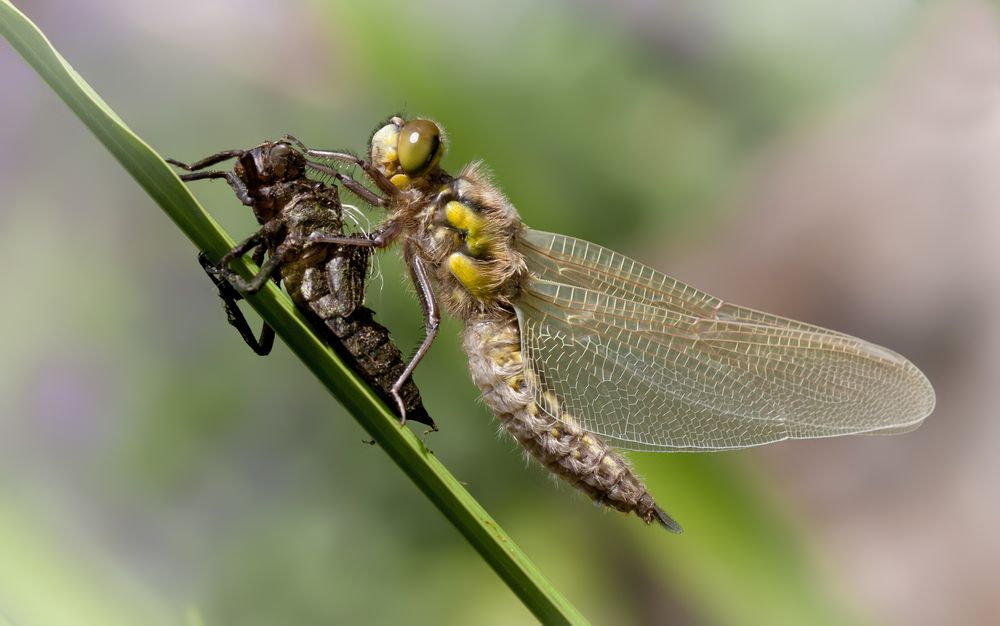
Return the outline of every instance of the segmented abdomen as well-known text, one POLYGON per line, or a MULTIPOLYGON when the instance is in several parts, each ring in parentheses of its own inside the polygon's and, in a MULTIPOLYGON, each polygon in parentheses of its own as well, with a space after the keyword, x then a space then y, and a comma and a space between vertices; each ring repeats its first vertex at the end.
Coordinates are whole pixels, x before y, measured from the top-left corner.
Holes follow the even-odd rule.
MULTIPOLYGON (((390 390, 406 368, 401 352, 392 341, 388 330, 374 319, 374 312, 363 304, 368 257, 364 249, 317 248, 286 264, 282 267, 282 278, 293 300, 299 308, 305 311, 330 332, 335 340, 329 342, 363 379, 367 382, 394 413, 398 411, 390 390)), ((400 391, 407 413, 407 418, 434 427, 434 423, 424 407, 417 386, 410 377, 400 391)))
POLYGON ((634 512, 647 523, 657 521, 672 531, 680 531, 680 526, 658 507, 626 460, 595 435, 584 429, 567 414, 555 419, 551 413, 559 414, 560 402, 555 398, 549 399, 549 411, 541 410, 535 401, 526 376, 521 354, 520 335, 516 317, 511 313, 498 319, 471 319, 464 329, 463 344, 469 359, 473 380, 482 391, 485 401, 505 427, 530 454, 547 468, 601 504, 626 512, 634 512))

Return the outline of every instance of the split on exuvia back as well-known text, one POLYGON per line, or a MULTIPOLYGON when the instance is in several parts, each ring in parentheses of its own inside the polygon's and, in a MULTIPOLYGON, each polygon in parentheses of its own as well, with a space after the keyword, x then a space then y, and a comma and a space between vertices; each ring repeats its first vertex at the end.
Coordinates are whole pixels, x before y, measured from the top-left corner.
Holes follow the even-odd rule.
POLYGON ((335 176, 350 189, 359 185, 331 165, 342 162, 359 166, 378 191, 369 202, 386 210, 385 220, 365 239, 315 234, 313 242, 382 248, 398 242, 423 309, 426 337, 396 387, 408 378, 437 335, 440 308, 464 321, 463 343, 473 377, 487 404, 510 433, 537 461, 599 502, 677 531, 679 526, 657 506, 629 463, 612 448, 652 451, 689 451, 743 448, 787 439, 904 432, 917 427, 932 410, 936 397, 927 379, 913 364, 892 351, 848 335, 727 303, 609 249, 564 235, 535 231, 526 226, 481 162, 472 162, 454 176, 439 166, 446 147, 441 128, 431 120, 391 118, 372 135, 368 157, 302 147, 313 169, 335 176))
POLYGON ((538 461, 600 503, 679 531, 677 524, 657 506, 630 464, 612 448, 668 452, 743 448, 787 439, 904 432, 917 427, 934 407, 934 392, 926 377, 909 361, 892 351, 851 336, 725 302, 597 244, 527 228, 481 162, 472 162, 454 176, 440 167, 446 144, 440 126, 430 120, 391 118, 373 134, 367 159, 344 152, 303 149, 312 168, 349 181, 332 163, 357 164, 379 191, 370 202, 387 210, 385 220, 365 239, 316 235, 314 242, 382 248, 398 241, 423 309, 426 337, 403 375, 408 377, 436 337, 440 308, 464 321, 463 343, 472 375, 488 405, 515 439, 538 461))

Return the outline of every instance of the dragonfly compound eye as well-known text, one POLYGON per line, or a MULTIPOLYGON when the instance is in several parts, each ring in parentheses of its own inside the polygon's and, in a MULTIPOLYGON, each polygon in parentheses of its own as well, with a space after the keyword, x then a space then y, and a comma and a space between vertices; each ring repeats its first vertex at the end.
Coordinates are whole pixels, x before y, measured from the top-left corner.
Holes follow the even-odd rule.
POLYGON ((406 123, 399 132, 398 157, 400 165, 407 175, 419 175, 427 172, 437 165, 444 151, 440 128, 433 121, 418 119, 406 123))

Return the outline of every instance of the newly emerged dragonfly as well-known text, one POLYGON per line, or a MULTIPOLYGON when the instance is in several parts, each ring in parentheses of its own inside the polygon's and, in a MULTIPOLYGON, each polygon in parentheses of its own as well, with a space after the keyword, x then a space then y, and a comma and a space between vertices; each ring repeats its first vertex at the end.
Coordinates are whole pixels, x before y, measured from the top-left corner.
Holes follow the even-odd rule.
MULTIPOLYGON (((167 161, 192 173, 180 176, 185 181, 220 178, 227 181, 243 204, 251 207, 262 228, 231 250, 215 266, 201 254, 198 259, 220 291, 229 321, 258 355, 267 355, 273 346, 274 332, 266 323, 257 339, 236 303, 243 295, 257 292, 269 279, 283 282, 294 302, 319 329, 322 335, 354 369, 401 416, 435 427, 423 404, 415 384, 408 378, 396 388, 406 368, 400 351, 391 340, 387 329, 374 320, 374 313, 363 304, 370 250, 354 246, 314 243, 310 235, 344 236, 344 209, 336 186, 306 178, 306 158, 287 141, 267 142, 250 149, 223 151, 189 165, 173 159, 167 161), (259 274, 247 282, 228 268, 231 261, 253 250, 252 258, 260 267, 259 274), (204 169, 230 159, 236 159, 232 171, 204 169)), ((362 195, 367 191, 359 187, 354 190, 362 195)))
MULTIPOLYGON (((488 405, 516 440, 547 468, 603 504, 679 532, 679 527, 655 502, 626 460, 612 449, 687 451, 743 448, 787 439, 902 432, 916 428, 932 410, 936 397, 927 379, 913 364, 892 351, 854 337, 725 302, 606 248, 564 235, 529 230, 479 161, 469 164, 455 177, 439 167, 445 148, 442 130, 432 120, 392 118, 373 134, 367 159, 344 152, 303 149, 313 169, 336 176, 350 188, 358 185, 332 165, 343 163, 359 166, 381 193, 368 201, 387 210, 385 221, 366 239, 315 234, 312 241, 380 248, 399 242, 424 311, 426 338, 393 390, 397 392, 432 343, 439 325, 439 306, 464 321, 463 341, 473 378, 488 405)), ((405 401, 396 393, 397 406, 405 413, 405 401)))

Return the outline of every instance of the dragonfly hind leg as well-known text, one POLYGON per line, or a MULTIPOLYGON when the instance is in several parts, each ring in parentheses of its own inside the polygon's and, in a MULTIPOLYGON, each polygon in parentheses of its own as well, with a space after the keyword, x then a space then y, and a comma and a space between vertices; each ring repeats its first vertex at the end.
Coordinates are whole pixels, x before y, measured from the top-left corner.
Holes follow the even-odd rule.
POLYGON ((409 260, 407 264, 414 283, 424 316, 424 324, 425 336, 419 348, 393 386, 391 391, 400 413, 400 424, 404 426, 407 420, 406 404, 401 394, 403 387, 411 377, 416 367, 429 350, 436 337, 440 323, 440 314, 433 290, 424 265, 419 256, 406 254, 409 260))
POLYGON ((252 295, 258 292, 275 274, 280 267, 284 260, 283 255, 272 252, 263 263, 259 265, 259 271, 252 279, 246 280, 229 268, 229 264, 255 247, 260 249, 265 247, 265 228, 262 228, 234 247, 221 258, 217 265, 211 265, 205 268, 206 272, 215 274, 226 280, 229 284, 243 296, 252 295))
MULTIPOLYGON (((235 328, 250 348, 259 356, 266 356, 272 351, 275 335, 274 329, 265 322, 262 327, 259 338, 255 336, 244 314, 237 303, 245 298, 221 275, 218 268, 212 264, 204 252, 199 252, 198 261, 218 290, 219 296, 223 303, 229 324, 235 328)), ((260 245, 255 251, 252 259, 259 265, 263 259, 266 249, 260 245)))

